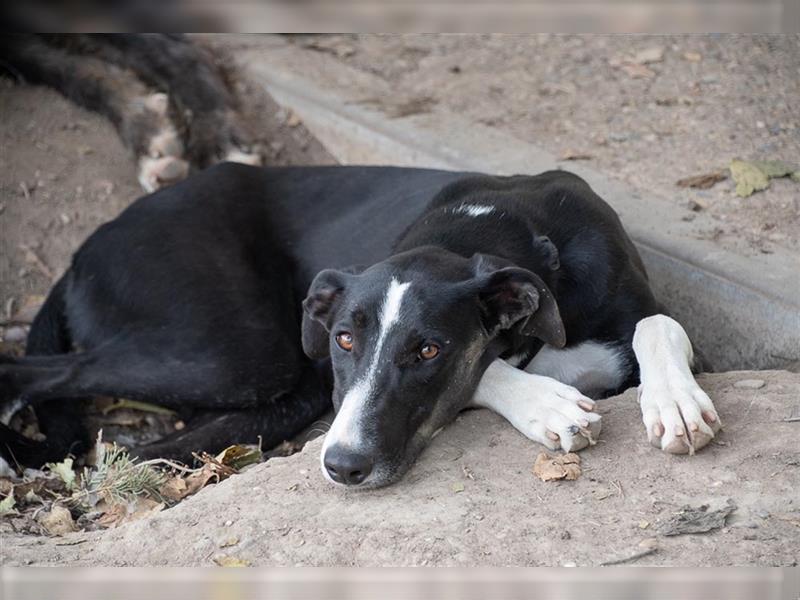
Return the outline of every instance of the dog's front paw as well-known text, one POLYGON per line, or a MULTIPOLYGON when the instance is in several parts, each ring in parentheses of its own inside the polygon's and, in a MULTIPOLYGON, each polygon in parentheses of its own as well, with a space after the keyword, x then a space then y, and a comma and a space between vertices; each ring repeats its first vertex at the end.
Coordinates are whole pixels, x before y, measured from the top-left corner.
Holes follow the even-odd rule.
POLYGON ((522 394, 514 403, 515 407, 509 419, 516 428, 527 437, 546 446, 551 450, 578 451, 596 442, 601 430, 601 416, 595 412, 595 402, 581 394, 577 389, 547 377, 531 376, 537 378, 537 382, 531 382, 530 395, 522 394))
POLYGON ((711 400, 693 379, 679 384, 657 386, 639 385, 639 398, 644 423, 648 437, 652 445, 672 454, 691 454, 707 445, 721 428, 721 421, 711 400))

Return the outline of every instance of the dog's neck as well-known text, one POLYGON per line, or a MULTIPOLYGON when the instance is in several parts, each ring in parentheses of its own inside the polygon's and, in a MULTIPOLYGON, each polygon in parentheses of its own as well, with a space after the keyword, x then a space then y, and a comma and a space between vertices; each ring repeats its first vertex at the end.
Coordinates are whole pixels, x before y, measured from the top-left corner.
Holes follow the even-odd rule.
MULTIPOLYGON (((498 257, 538 274, 558 300, 560 275, 558 251, 549 239, 506 206, 500 208, 489 203, 456 201, 436 204, 418 218, 396 242, 393 252, 398 253, 425 246, 441 248, 468 258, 479 253, 498 257)), ((543 345, 538 338, 504 335, 492 341, 488 354, 504 358, 523 369, 543 345)))
POLYGON ((528 222, 505 207, 501 208, 488 203, 455 201, 434 205, 417 219, 395 243, 394 252, 398 253, 424 246, 439 247, 468 258, 478 253, 496 256, 539 275, 557 298, 560 272, 558 268, 558 252, 554 245, 528 222))

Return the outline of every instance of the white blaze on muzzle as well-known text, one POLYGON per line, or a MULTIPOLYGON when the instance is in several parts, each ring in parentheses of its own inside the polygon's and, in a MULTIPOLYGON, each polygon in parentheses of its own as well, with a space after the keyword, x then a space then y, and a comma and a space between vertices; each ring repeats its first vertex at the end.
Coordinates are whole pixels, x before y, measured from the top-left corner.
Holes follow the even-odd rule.
POLYGON ((334 444, 340 444, 352 450, 359 450, 363 445, 363 417, 364 409, 374 394, 376 380, 382 358, 384 344, 390 330, 399 319, 403 298, 411 283, 399 283, 394 277, 390 283, 384 297, 379 317, 379 333, 367 370, 353 385, 344 396, 340 408, 326 437, 321 453, 323 460, 326 450, 334 444))

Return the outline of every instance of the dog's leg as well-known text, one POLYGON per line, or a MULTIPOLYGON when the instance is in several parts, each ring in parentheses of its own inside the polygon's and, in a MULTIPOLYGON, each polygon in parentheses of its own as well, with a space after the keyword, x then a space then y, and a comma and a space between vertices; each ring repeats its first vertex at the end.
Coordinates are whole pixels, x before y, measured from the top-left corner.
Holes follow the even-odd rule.
POLYGON ((135 156, 138 163, 138 179, 144 190, 151 192, 185 178, 189 170, 188 163, 182 159, 183 143, 167 112, 169 103, 166 94, 152 92, 130 72, 86 53, 82 36, 56 36, 51 39, 29 34, 13 34, 0 42, 0 48, 13 73, 32 83, 48 85, 82 107, 103 114, 114 124, 124 144, 135 156))
POLYGON ((305 369, 293 391, 249 409, 205 412, 189 421, 186 428, 155 442, 131 449, 131 454, 143 459, 166 458, 191 463, 192 453, 203 451, 215 454, 233 444, 260 444, 264 450, 270 449, 298 434, 331 408, 330 393, 326 391, 316 371, 309 366, 305 369))
POLYGON ((637 324, 633 339, 633 347, 640 369, 639 399, 643 418, 649 440, 653 445, 673 454, 692 454, 709 443, 721 426, 720 419, 714 406, 707 394, 699 386, 692 375, 693 351, 689 338, 680 324, 668 316, 660 314, 644 318, 637 324))
POLYGON ((217 57, 210 54, 199 44, 183 36, 160 34, 96 34, 91 37, 106 59, 133 70, 148 84, 160 89, 168 90, 178 119, 183 122, 186 135, 187 156, 194 167, 202 169, 218 161, 230 161, 253 165, 261 165, 261 155, 252 148, 247 134, 240 125, 235 96, 228 85, 223 69, 219 67, 217 57))
POLYGON ((506 418, 523 435, 554 450, 577 451, 594 442, 601 431, 601 416, 594 412, 595 402, 581 394, 578 390, 548 377, 526 373, 511 366, 501 359, 497 359, 486 370, 473 397, 472 405, 489 408, 506 418))

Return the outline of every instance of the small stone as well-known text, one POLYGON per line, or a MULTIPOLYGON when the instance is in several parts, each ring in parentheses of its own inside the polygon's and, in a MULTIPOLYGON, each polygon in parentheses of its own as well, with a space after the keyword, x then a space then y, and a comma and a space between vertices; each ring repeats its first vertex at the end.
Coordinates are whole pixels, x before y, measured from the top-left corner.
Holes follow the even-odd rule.
POLYGON ((762 510, 757 511, 756 514, 759 518, 764 519, 766 519, 770 517, 770 513, 767 511, 762 509, 762 510))
POLYGON ((735 383, 734 383, 733 387, 739 389, 748 389, 753 390, 762 388, 765 384, 765 380, 755 379, 748 379, 744 380, 741 380, 735 383))
POLYGON ((758 120, 760 121, 756 121, 756 127, 759 129, 764 129, 766 126, 765 122, 758 120))
POLYGON ((569 540, 571 539, 571 535, 569 531, 564 531, 561 535, 561 539, 564 540, 569 540))
POLYGON ((562 563, 562 567, 566 567, 570 568, 577 567, 577 565, 575 562, 569 561, 568 562, 562 563))
POLYGON ((226 520, 224 524, 225 527, 229 527, 232 526, 233 522, 232 520, 226 520))

